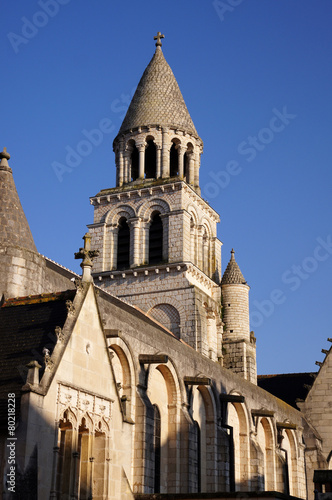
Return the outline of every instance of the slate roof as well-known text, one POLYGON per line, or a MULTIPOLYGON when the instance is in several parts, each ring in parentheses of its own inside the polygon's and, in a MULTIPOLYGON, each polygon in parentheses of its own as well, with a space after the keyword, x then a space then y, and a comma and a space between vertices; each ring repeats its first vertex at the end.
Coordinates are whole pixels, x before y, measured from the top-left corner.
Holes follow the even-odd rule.
POLYGON ((305 373, 292 373, 286 374, 264 375, 259 375, 257 382, 258 386, 282 400, 297 409, 296 400, 297 399, 305 400, 308 393, 314 381, 317 374, 316 372, 309 372, 305 373))
POLYGON ((44 371, 43 356, 43 350, 45 346, 52 353, 56 342, 55 327, 58 326, 62 328, 67 318, 67 312, 66 301, 74 299, 77 290, 69 290, 64 292, 46 294, 10 299, 4 302, 0 308, 0 426, 3 426, 7 416, 7 393, 15 393, 17 401, 16 408, 18 412, 22 386, 26 383, 27 370, 26 366, 30 361, 35 360, 41 365, 40 377, 44 371))
POLYGON ((138 85, 119 131, 119 135, 140 126, 157 125, 179 128, 197 137, 198 135, 185 103, 179 87, 174 75, 170 67, 166 61, 161 48, 158 46, 153 57, 144 72, 138 85))
POLYGON ((231 258, 226 268, 222 278, 221 283, 222 285, 227 284, 247 284, 247 283, 236 261, 235 260, 234 253, 235 253, 233 249, 232 248, 231 254, 231 258))

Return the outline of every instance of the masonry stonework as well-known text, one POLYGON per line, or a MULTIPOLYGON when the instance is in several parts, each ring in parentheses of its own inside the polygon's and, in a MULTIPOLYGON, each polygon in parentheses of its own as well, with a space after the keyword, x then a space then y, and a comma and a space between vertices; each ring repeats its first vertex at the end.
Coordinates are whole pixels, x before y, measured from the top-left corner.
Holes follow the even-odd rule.
MULTIPOLYGON (((114 143, 117 187, 102 190, 90 200, 94 208, 94 219, 75 258, 82 259, 82 277, 38 254, 15 188, 6 150, 0 153, 1 219, 0 251, 0 477, 8 476, 8 396, 16 403, 17 469, 17 494, 24 499, 88 498, 118 500, 150 500, 159 498, 225 498, 245 497, 259 499, 295 497, 314 500, 313 473, 331 473, 332 449, 331 426, 332 348, 324 350, 325 358, 304 401, 296 403, 302 412, 257 385, 255 337, 249 326, 249 289, 233 253, 222 276, 221 269, 221 243, 217 237, 218 214, 200 197, 199 172, 203 144, 190 117, 179 88, 161 50, 162 35, 158 31, 155 54, 144 73, 114 143)), ((11 499, 7 481, 1 486, 4 500, 11 499)), ((316 500, 327 499, 329 482, 324 492, 315 494, 316 500)))

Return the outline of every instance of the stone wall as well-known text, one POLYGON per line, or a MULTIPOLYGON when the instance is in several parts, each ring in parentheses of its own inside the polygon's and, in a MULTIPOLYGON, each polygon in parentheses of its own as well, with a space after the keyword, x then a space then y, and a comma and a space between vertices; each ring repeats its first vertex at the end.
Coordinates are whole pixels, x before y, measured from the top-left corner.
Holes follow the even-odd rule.
POLYGON ((16 246, 10 246, 6 247, 0 246, 0 295, 5 294, 6 297, 13 297, 30 295, 42 293, 44 291, 43 286, 45 275, 45 265, 44 258, 38 253, 28 249, 16 246))
POLYGON ((174 326, 173 333, 204 355, 221 362, 221 338, 222 334, 220 314, 220 287, 189 263, 183 263, 178 265, 164 265, 153 268, 143 268, 139 270, 130 270, 122 272, 103 273, 94 279, 101 287, 119 297, 127 300, 149 314, 158 306, 167 305, 173 308, 178 314, 180 324, 174 326))
POLYGON ((92 248, 100 250, 100 256, 95 260, 94 271, 101 272, 116 269, 117 229, 118 222, 121 217, 125 217, 131 227, 131 238, 135 241, 131 241, 131 268, 148 263, 148 249, 146 237, 149 228, 150 216, 156 210, 160 212, 165 229, 164 234, 167 250, 165 257, 167 262, 191 261, 207 274, 211 278, 220 280, 221 274, 221 258, 220 254, 221 244, 216 237, 216 224, 219 220, 219 216, 211 208, 195 191, 183 182, 178 182, 171 184, 152 185, 149 187, 143 184, 141 189, 122 190, 118 189, 105 190, 91 200, 95 207, 94 214, 94 223, 88 226, 92 236, 92 248))
POLYGON ((283 470, 286 459, 276 436, 282 435, 284 447, 288 450, 286 463, 291 480, 291 495, 305 498, 304 447, 302 440, 302 417, 300 413, 263 390, 204 356, 166 332, 140 311, 133 312, 129 305, 100 291, 99 304, 106 331, 109 327, 112 333, 107 342, 117 357, 117 373, 121 373, 120 379, 127 398, 128 412, 133 405, 136 409, 135 426, 135 450, 133 486, 134 492, 148 493, 153 491, 154 458, 152 445, 153 439, 153 404, 159 407, 162 425, 168 430, 164 438, 162 449, 163 476, 161 480, 162 492, 167 488, 168 493, 197 491, 197 471, 195 467, 197 452, 195 426, 195 420, 200 426, 202 471, 207 471, 202 483, 206 491, 227 491, 230 487, 231 476, 230 453, 230 434, 232 428, 236 476, 235 485, 237 491, 253 491, 264 488, 268 484, 270 489, 283 491, 283 470), (139 363, 139 354, 154 356, 161 353, 168 354, 168 362, 161 364, 145 365, 139 363), (192 380, 203 376, 211 378, 211 387, 201 384, 185 383, 186 377, 192 380))

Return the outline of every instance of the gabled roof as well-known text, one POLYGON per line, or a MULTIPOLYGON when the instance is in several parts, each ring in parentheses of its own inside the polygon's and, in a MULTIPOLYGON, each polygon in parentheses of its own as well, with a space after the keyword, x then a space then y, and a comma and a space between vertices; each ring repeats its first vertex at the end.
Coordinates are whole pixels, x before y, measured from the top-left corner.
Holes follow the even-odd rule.
POLYGON ((232 248, 231 254, 231 258, 227 266, 222 278, 221 283, 222 285, 227 284, 247 284, 247 283, 236 261, 235 260, 234 253, 235 253, 233 249, 232 248))
MULTIPOLYGON (((51 355, 57 340, 55 330, 57 326, 62 328, 67 318, 67 310, 66 301, 75 299, 76 289, 63 292, 16 298, 5 301, 0 308, 0 419, 1 425, 6 414, 8 393, 15 393, 19 401, 22 387, 26 382, 27 374, 26 365, 31 361, 36 360, 42 367, 40 371, 42 376, 45 367, 43 361, 44 357, 43 352, 44 348, 48 349, 51 355)), ((16 410, 19 411, 19 403, 16 410)))
POLYGON ((144 72, 138 85, 125 117, 119 131, 119 135, 132 129, 143 126, 153 126, 159 125, 165 127, 179 128, 198 138, 198 135, 185 103, 179 87, 174 75, 170 67, 166 61, 160 46, 157 46, 155 53, 144 72))

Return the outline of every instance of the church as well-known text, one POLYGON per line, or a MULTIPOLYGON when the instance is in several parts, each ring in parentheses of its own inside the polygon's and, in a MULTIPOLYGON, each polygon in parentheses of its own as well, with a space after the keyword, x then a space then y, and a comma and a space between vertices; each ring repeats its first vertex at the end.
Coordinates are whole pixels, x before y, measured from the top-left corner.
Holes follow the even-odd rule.
POLYGON ((102 189, 90 199, 94 215, 75 258, 82 260, 81 276, 38 253, 14 183, 15 168, 5 147, 0 154, 0 385, 0 461, 3 499, 106 499, 115 500, 265 498, 324 500, 332 497, 332 348, 322 349, 326 356, 316 373, 256 376, 256 338, 249 324, 249 288, 233 250, 223 271, 221 263, 221 242, 217 237, 218 213, 201 197, 199 177, 203 142, 198 135, 174 75, 162 52, 162 34, 157 32, 155 53, 143 74, 114 142, 116 187, 102 189))

